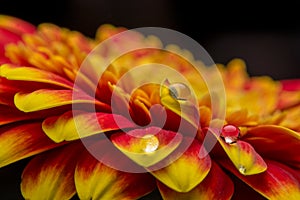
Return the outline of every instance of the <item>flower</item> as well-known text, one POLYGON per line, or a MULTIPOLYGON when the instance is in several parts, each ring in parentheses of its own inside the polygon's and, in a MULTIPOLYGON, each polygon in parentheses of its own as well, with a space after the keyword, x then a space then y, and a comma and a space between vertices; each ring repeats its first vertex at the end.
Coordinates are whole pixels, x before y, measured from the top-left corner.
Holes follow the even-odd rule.
MULTIPOLYGON (((0 168, 25 158, 33 157, 22 173, 21 191, 25 199, 71 199, 76 193, 80 199, 139 199, 157 188, 163 199, 230 199, 246 197, 276 199, 300 199, 300 157, 296 151, 300 146, 300 119, 299 115, 300 103, 300 80, 275 81, 268 77, 251 77, 247 75, 245 62, 239 59, 234 59, 225 66, 218 65, 226 91, 226 105, 220 98, 220 94, 210 93, 202 77, 195 73, 190 62, 183 58, 192 58, 191 54, 172 45, 162 50, 162 45, 157 37, 145 37, 137 33, 132 33, 123 38, 118 38, 104 48, 95 60, 90 60, 94 66, 105 69, 101 75, 101 79, 97 79, 95 68, 89 68, 89 71, 82 70, 82 65, 96 46, 127 29, 104 25, 98 29, 95 39, 87 38, 80 33, 50 24, 41 24, 37 28, 22 20, 7 16, 0 16, 0 110, 0 168), (137 82, 149 75, 129 76, 122 83, 121 79, 132 70, 149 63, 158 63, 166 65, 182 74, 190 84, 171 82, 167 79, 161 84, 149 83, 134 87, 137 82), (105 58, 115 55, 115 46, 119 49, 126 49, 129 41, 133 44, 149 45, 154 48, 147 48, 130 52, 119 57, 105 68, 105 58), (226 107, 226 116, 223 122, 214 111, 214 98, 219 101, 217 105, 226 107), (214 138, 217 142, 210 151, 205 138, 214 138), (221 123, 222 129, 215 128, 221 123), (196 99, 193 99, 192 90, 196 99)), ((217 108, 217 113, 222 111, 222 107, 217 108)))

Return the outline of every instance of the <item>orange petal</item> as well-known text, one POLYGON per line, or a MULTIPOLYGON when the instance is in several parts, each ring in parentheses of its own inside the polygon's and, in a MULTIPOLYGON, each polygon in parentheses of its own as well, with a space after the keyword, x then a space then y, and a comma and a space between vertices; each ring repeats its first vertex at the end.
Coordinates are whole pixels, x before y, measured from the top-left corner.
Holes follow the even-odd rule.
MULTIPOLYGON (((154 190, 155 186, 155 179, 150 175, 146 173, 132 173, 124 172, 114 169, 103 164, 96 159, 92 156, 86 151, 79 157, 79 161, 76 168, 75 177, 76 190, 80 199, 137 199, 142 196, 154 190)), ((106 156, 110 156, 108 151, 106 156)))
POLYGON ((291 130, 280 126, 270 125, 263 125, 249 129, 247 133, 242 139, 250 143, 254 147, 256 151, 265 156, 269 158, 274 159, 293 166, 300 168, 300 155, 297 151, 300 147, 300 133, 291 130))
POLYGON ((220 144, 232 162, 239 171, 240 173, 244 175, 248 175, 257 174, 263 172, 267 169, 267 166, 263 159, 255 150, 249 143, 239 140, 235 142, 229 144, 224 141, 221 137, 218 137, 212 130, 212 132, 217 138, 220 144))
POLYGON ((82 93, 78 94, 74 100, 73 97, 73 91, 71 90, 55 90, 42 89, 29 93, 17 93, 15 96, 14 100, 16 107, 22 111, 26 112, 30 112, 47 109, 74 103, 86 103, 94 105, 94 104, 105 110, 109 110, 110 109, 108 105, 98 101, 89 96, 82 93))
MULTIPOLYGON (((0 26, 0 57, 5 57, 4 48, 6 44, 11 43, 15 43, 20 40, 21 40, 21 37, 18 35, 8 30, 1 27, 1 24, 0 26)), ((0 24, 1 22, 1 16, 0 18, 0 24)))
POLYGON ((157 127, 149 127, 144 129, 137 129, 130 131, 126 134, 127 133, 117 133, 112 135, 111 139, 114 145, 122 152, 135 162, 140 165, 144 167, 148 167, 157 163, 166 157, 177 148, 181 141, 183 137, 179 134, 174 132, 161 129, 157 127))
MULTIPOLYGON (((151 174, 157 178, 160 181, 166 185, 170 188, 178 192, 188 192, 198 185, 208 174, 211 166, 211 161, 209 157, 205 151, 201 146, 198 141, 186 138, 184 138, 183 143, 185 145, 190 145, 186 151, 176 160, 174 161, 166 167, 155 171, 151 171, 151 174)), ((179 147, 174 154, 178 153, 179 147)))
POLYGON ((24 170, 22 175, 21 190, 22 194, 25 199, 41 199, 42 196, 45 199, 70 199, 76 192, 75 188, 74 179, 75 168, 77 163, 78 155, 83 151, 83 147, 80 142, 77 142, 44 153, 37 156, 31 160, 24 170))
POLYGON ((36 68, 28 67, 17 67, 9 64, 5 64, 0 67, 0 76, 4 77, 10 80, 29 81, 39 82, 43 83, 47 83, 55 85, 69 89, 73 89, 73 84, 64 78, 53 73, 42 70, 36 68))
POLYGON ((220 163, 230 171, 251 187, 258 192, 268 199, 281 200, 283 199, 296 200, 300 199, 300 183, 299 172, 296 172, 290 168, 277 162, 273 161, 266 160, 268 167, 266 171, 262 173, 249 176, 243 176, 233 167, 231 163, 223 159, 220 163))
POLYGON ((95 113, 91 113, 80 111, 69 111, 60 116, 56 116, 47 118, 43 123, 43 129, 48 136, 50 138, 54 141, 58 143, 58 142, 75 140, 81 138, 93 135, 99 133, 104 132, 126 128, 132 128, 136 126, 136 125, 120 115, 115 115, 108 113, 101 113, 99 112, 95 113))
POLYGON ((35 27, 31 24, 25 21, 15 17, 4 15, 0 15, 0 27, 8 30, 15 33, 16 34, 21 35, 25 33, 31 33, 35 32, 35 27))
POLYGON ((4 166, 22 159, 42 152, 53 148, 59 146, 56 144, 47 137, 43 132, 41 128, 41 123, 28 123, 30 124, 16 125, 12 125, 4 126, 0 128, 0 167, 4 166))
POLYGON ((195 187, 195 188, 188 192, 180 193, 182 192, 177 192, 169 188, 163 184, 159 182, 157 183, 160 191, 164 200, 180 200, 185 199, 189 200, 196 199, 206 200, 219 199, 229 200, 233 194, 234 190, 234 186, 232 182, 229 177, 225 174, 217 164, 213 163, 211 168, 210 171, 203 181, 195 187))

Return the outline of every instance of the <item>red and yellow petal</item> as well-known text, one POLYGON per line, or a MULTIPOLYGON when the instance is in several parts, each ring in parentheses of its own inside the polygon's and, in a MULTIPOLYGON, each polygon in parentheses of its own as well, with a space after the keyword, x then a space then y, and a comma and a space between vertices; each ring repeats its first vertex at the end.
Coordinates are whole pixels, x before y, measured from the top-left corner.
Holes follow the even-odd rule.
POLYGON ((76 192, 74 181, 74 177, 75 169, 77 163, 78 155, 83 151, 83 147, 80 142, 74 142, 74 143, 46 152, 37 156, 31 160, 24 170, 22 175, 21 190, 22 194, 25 199, 70 199, 76 192))
MULTIPOLYGON (((149 168, 151 174, 157 178, 161 182, 173 190, 179 192, 189 192, 199 184, 206 177, 210 170, 211 166, 211 162, 210 158, 205 151, 201 146, 198 141, 194 140, 190 138, 184 138, 183 142, 184 146, 191 144, 190 145, 177 160, 173 161, 167 166, 161 169, 153 171, 149 168)), ((180 148, 177 149, 171 157, 181 152, 176 152, 183 149, 180 148)))
POLYGON ((228 200, 232 197, 234 190, 234 185, 230 179, 222 170, 217 164, 213 162, 210 171, 203 181, 195 187, 191 191, 187 192, 178 192, 171 189, 166 186, 160 182, 157 183, 160 191, 164 200, 190 200, 194 199, 209 200, 228 200))
POLYGON ((300 199, 300 185, 299 170, 298 172, 284 165, 274 161, 266 160, 268 167, 266 171, 262 173, 249 176, 244 176, 239 173, 231 163, 225 160, 219 162, 226 168, 255 190, 268 199, 281 200, 283 199, 296 200, 300 199))
POLYGON ((8 30, 16 34, 21 35, 25 33, 34 33, 36 29, 33 25, 25 21, 18 18, 6 15, 0 15, 0 28, 3 28, 8 30))
POLYGON ((21 110, 21 111, 28 112, 38 111, 65 105, 69 105, 73 103, 81 103, 94 104, 104 110, 110 110, 110 107, 108 105, 98 101, 87 95, 82 92, 78 95, 74 95, 72 90, 55 90, 41 89, 30 93, 17 93, 14 98, 14 102, 17 108, 21 110), (73 95, 76 96, 76 99, 73 99, 73 95))
POLYGON ((236 142, 229 144, 224 141, 223 138, 217 136, 217 134, 212 131, 212 132, 217 138, 220 144, 229 158, 237 169, 238 169, 241 174, 246 175, 251 175, 260 173, 264 172, 267 168, 267 166, 263 159, 255 150, 250 144, 244 141, 238 140, 236 142))
POLYGON ((46 71, 31 67, 19 67, 9 64, 5 64, 0 67, 0 76, 7 78, 9 80, 30 81, 38 82, 42 83, 46 83, 62 87, 68 89, 73 89, 73 84, 66 79, 62 77, 51 72, 46 71))
POLYGON ((153 165, 157 163, 165 158, 178 147, 183 137, 178 133, 161 129, 157 127, 149 127, 144 129, 138 129, 132 130, 127 133, 122 132, 114 134, 111 137, 112 142, 118 149, 135 162, 140 165, 144 167, 148 167, 153 165))
POLYGON ((4 166, 30 156, 38 154, 47 150, 57 147, 58 145, 48 138, 43 132, 41 128, 41 123, 28 123, 20 125, 8 125, 0 128, 0 167, 4 166))
POLYGON ((100 113, 102 112, 92 113, 80 111, 69 111, 60 116, 56 116, 45 119, 42 125, 44 131, 47 135, 50 138, 54 141, 58 143, 64 141, 69 141, 78 139, 90 136, 99 133, 126 128, 132 128, 136 126, 135 124, 124 117, 120 115, 116 115, 109 113, 100 113))
POLYGON ((296 152, 300 147, 300 133, 294 131, 280 126, 270 125, 263 125, 251 128, 243 138, 247 142, 251 143, 255 150, 261 154, 265 157, 280 161, 280 162, 289 164, 295 167, 300 168, 300 154, 296 152))
MULTIPOLYGON (((155 179, 150 175, 146 173, 130 173, 119 170, 114 169, 100 162, 92 156, 86 151, 79 157, 79 160, 75 173, 75 183, 77 192, 80 199, 122 199, 126 200, 137 199, 149 193, 154 190, 155 186, 155 179)), ((106 153, 109 155, 109 152, 106 153)))

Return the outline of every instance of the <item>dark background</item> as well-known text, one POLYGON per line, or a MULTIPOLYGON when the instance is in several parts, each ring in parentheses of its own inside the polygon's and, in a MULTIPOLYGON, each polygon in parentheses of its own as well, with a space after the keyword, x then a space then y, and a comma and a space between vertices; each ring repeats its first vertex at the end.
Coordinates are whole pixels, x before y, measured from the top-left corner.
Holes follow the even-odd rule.
MULTIPOLYGON (((98 26, 104 23, 108 23, 129 28, 147 27, 148 26, 163 27, 179 31, 191 37, 200 43, 207 51, 215 62, 225 64, 233 58, 242 58, 247 62, 249 75, 268 75, 276 79, 300 78, 300 26, 299 5, 280 1, 265 5, 261 3, 255 4, 250 1, 242 1, 238 4, 226 1, 222 4, 212 1, 206 2, 200 1, 196 5, 196 1, 152 0, 130 0, 126 1, 120 0, 68 0, 36 1, 30 0, 24 1, 0 0, 0 14, 6 14, 21 18, 37 25, 44 22, 49 22, 81 32, 88 36, 93 37, 98 26)), ((0 170, 1 187, 0 192, 1 197, 8 199, 20 198, 19 185, 21 170, 29 160, 24 160, 0 170)))
POLYGON ((229 2, 221 3, 213 1, 198 1, 187 0, 183 1, 165 0, 130 0, 126 1, 118 0, 68 0, 36 1, 31 0, 23 1, 0 0, 0 13, 16 16, 26 20, 36 25, 45 22, 51 22, 74 30, 78 30, 88 36, 93 37, 98 26, 104 23, 110 23, 117 26, 123 26, 129 28, 133 28, 149 26, 164 27, 179 31, 191 37, 200 43, 207 51, 211 56, 215 62, 226 64, 231 59, 237 57, 244 59, 246 61, 250 75, 269 75, 276 79, 299 78, 300 72, 300 24, 299 7, 296 2, 292 4, 287 1, 272 2, 272 4, 254 3, 251 1, 245 1, 238 3, 229 2))

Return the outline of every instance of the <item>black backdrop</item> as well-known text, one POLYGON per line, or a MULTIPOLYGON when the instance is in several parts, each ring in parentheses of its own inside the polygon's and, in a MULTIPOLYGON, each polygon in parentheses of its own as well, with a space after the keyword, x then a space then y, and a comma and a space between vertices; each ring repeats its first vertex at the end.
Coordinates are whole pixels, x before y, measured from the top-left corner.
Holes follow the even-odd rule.
POLYGON ((265 4, 256 4, 249 1, 244 1, 240 4, 227 2, 221 3, 213 1, 205 2, 200 0, 196 5, 196 1, 188 0, 184 1, 168 0, 153 0, 149 1, 131 0, 126 1, 118 0, 63 0, 41 1, 28 0, 24 1, 0 0, 0 13, 20 17, 36 25, 43 22, 51 22, 72 29, 80 31, 89 36, 93 37, 96 29, 100 24, 109 23, 119 26, 124 26, 128 28, 134 28, 148 26, 153 26, 169 28, 179 31, 191 37, 200 43, 208 52, 211 55, 215 62, 226 63, 231 59, 235 57, 243 58, 248 63, 248 70, 251 75, 270 75, 275 79, 298 78, 300 74, 300 23, 297 10, 300 6, 281 2, 264 5, 265 4))

